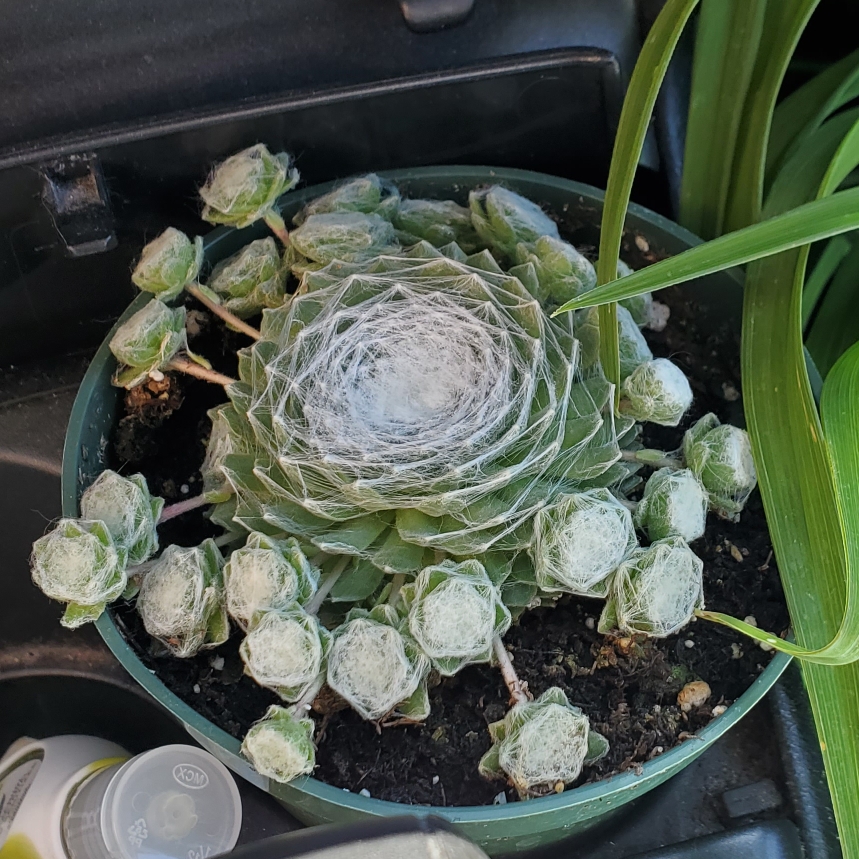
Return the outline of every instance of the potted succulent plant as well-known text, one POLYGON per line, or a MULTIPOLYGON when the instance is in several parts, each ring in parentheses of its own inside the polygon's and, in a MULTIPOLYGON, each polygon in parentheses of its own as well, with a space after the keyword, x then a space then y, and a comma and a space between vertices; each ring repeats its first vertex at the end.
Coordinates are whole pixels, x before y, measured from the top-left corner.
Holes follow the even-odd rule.
MULTIPOLYGON (((503 852, 562 837, 661 782, 706 748, 767 690, 792 654, 821 662, 851 662, 852 598, 840 639, 823 648, 797 619, 796 579, 784 582, 800 644, 705 608, 704 563, 690 546, 713 520, 737 520, 756 484, 756 467, 773 460, 757 424, 766 408, 748 417, 753 438, 708 412, 671 434, 643 433, 642 425, 677 428, 693 403, 693 392, 684 373, 667 357, 655 357, 641 329, 671 326, 651 292, 857 227, 853 192, 845 191, 705 244, 655 215, 627 206, 634 170, 661 77, 695 1, 669 0, 647 39, 624 106, 605 203, 594 189, 534 174, 473 168, 429 168, 296 192, 297 172, 289 157, 256 145, 217 167, 201 190, 204 220, 232 227, 195 241, 170 228, 145 248, 132 278, 143 291, 94 360, 73 412, 64 466, 64 520, 33 547, 33 577, 47 594, 67 604, 66 625, 93 621, 128 669, 225 762, 265 786, 308 822, 414 810, 314 780, 315 746, 333 714, 345 706, 381 730, 406 732, 430 717, 432 689, 452 688, 468 665, 496 665, 510 702, 489 725, 475 769, 500 786, 501 806, 436 808, 493 851, 503 852), (708 706, 709 686, 690 677, 673 692, 679 718, 707 707, 697 737, 611 778, 564 791, 610 751, 608 740, 560 684, 528 689, 503 638, 537 609, 548 616, 584 599, 601 601, 591 626, 610 643, 601 658, 638 657, 695 620, 732 626, 778 654, 736 704, 708 706), (164 507, 141 476, 124 477, 90 456, 115 429, 121 389, 167 398, 172 373, 194 376, 215 392, 200 493, 164 507), (245 673, 277 700, 238 739, 215 725, 170 691, 141 659, 142 634, 182 661, 225 644, 232 632, 245 673), (158 551, 157 525, 204 507, 218 537, 158 551), (597 268, 558 229, 565 218, 592 220, 603 208, 597 268), (220 356, 188 347, 202 321, 184 308, 186 295, 219 318, 220 356), (656 247, 668 258, 635 272, 619 261, 624 220, 639 254, 656 247), (120 597, 134 602, 137 633, 104 606, 120 597), (643 442, 663 438, 662 450, 643 442)), ((817 468, 814 477, 847 535, 850 506, 833 504, 856 455, 847 440, 849 354, 826 377, 827 448, 814 447, 817 465, 835 462, 835 475, 817 468)), ((768 474, 761 483, 778 558, 798 577, 784 543, 781 500, 768 474)), ((745 357, 757 342, 748 327, 774 310, 749 305, 767 286, 758 270, 746 288, 745 357)), ((727 272, 715 287, 695 287, 702 306, 708 294, 736 307, 740 287, 727 272)), ((747 360, 743 385, 762 371, 747 360)))
MULTIPOLYGON (((206 245, 211 272, 201 287, 197 243, 173 231, 142 255, 134 280, 170 294, 175 307, 142 293, 104 345, 81 389, 67 451, 69 513, 111 526, 116 552, 111 589, 66 612, 70 625, 99 614, 98 627, 129 670, 223 760, 269 789, 308 822, 415 810, 377 797, 348 792, 311 775, 335 753, 323 743, 317 760, 313 740, 329 721, 332 696, 388 735, 414 736, 428 718, 434 732, 440 690, 455 700, 457 679, 479 670, 489 708, 464 767, 506 804, 437 807, 494 852, 559 838, 654 786, 700 753, 761 697, 787 663, 750 646, 751 688, 727 710, 717 681, 712 701, 695 671, 667 679, 661 692, 677 745, 626 771, 568 791, 561 788, 598 775, 592 764, 606 753, 606 741, 570 688, 588 683, 587 653, 575 680, 526 684, 516 668, 527 652, 510 639, 535 611, 547 629, 569 624, 573 605, 589 607, 592 626, 578 629, 609 648, 631 648, 629 665, 661 660, 707 597, 697 541, 706 525, 730 528, 755 482, 747 437, 707 413, 676 428, 693 398, 688 381, 672 362, 654 356, 636 320, 662 327, 665 309, 650 299, 620 309, 624 393, 618 413, 599 365, 599 322, 590 310, 554 323, 544 309, 595 285, 593 264, 554 234, 558 225, 517 191, 521 190, 559 214, 572 200, 582 221, 592 223, 600 192, 572 183, 519 171, 495 171, 496 187, 482 168, 428 168, 400 175, 290 192, 281 211, 301 222, 290 237, 289 264, 302 267, 300 293, 287 300, 282 285, 257 334, 239 333, 238 382, 188 349, 187 312, 175 290, 188 286, 225 315, 223 279, 272 241, 263 232, 215 234, 206 245), (209 413, 202 494, 162 507, 141 478, 126 478, 81 456, 111 434, 142 379, 155 388, 180 372, 200 377, 197 387, 224 402, 209 413), (297 247, 320 253, 300 230, 347 222, 361 251, 373 229, 390 243, 393 225, 374 213, 312 212, 358 195, 356 187, 382 201, 400 193, 399 206, 413 214, 419 202, 445 219, 430 221, 439 244, 458 228, 472 253, 413 240, 421 224, 412 222, 405 249, 384 245, 362 261, 298 260, 297 247), (235 738, 176 696, 170 671, 193 671, 206 693, 207 652, 223 654, 230 627, 246 680, 271 692, 235 738), (278 411, 279 433, 290 422, 292 394, 315 408, 323 432, 333 432, 330 463, 309 454, 304 419, 268 457, 292 461, 298 483, 272 486, 259 445, 273 440, 257 423, 260 414, 278 411), (466 207, 417 195, 449 196, 475 187, 474 206, 508 213, 495 230, 528 218, 540 220, 531 243, 515 242, 513 260, 494 244, 510 275, 483 246, 466 207), (403 434, 387 457, 419 457, 417 466, 383 460, 366 486, 358 475, 373 451, 361 448, 387 419, 386 438, 403 434), (169 546, 157 556, 158 525, 190 541, 201 506, 224 533, 188 547, 169 546), (644 448, 638 427, 649 417, 678 440, 671 452, 644 448), (443 504, 452 484, 468 490, 468 503, 446 518, 423 512, 443 504), (494 463, 519 460, 525 492, 508 493, 494 463), (433 482, 417 473, 433 449, 427 414, 438 422, 433 482), (549 410, 528 378, 548 380, 562 395, 549 410), (477 458, 482 466, 469 481, 452 481, 451 470, 477 458), (150 663, 140 645, 153 636, 170 655, 150 663), (226 394, 250 397, 257 405, 238 412, 226 394), (101 614, 104 604, 124 591, 119 612, 101 614), (542 462, 559 462, 564 474, 549 476, 542 462), (311 303, 324 314, 296 323, 311 303), (123 563, 130 537, 143 548, 123 563), (315 494, 296 503, 298 485, 315 494)), ((632 210, 635 233, 669 253, 688 247, 695 239, 649 212, 632 210)), ((717 288, 697 290, 698 315, 722 320, 725 289, 738 317, 739 284, 726 274, 717 288)), ((43 554, 65 529, 86 527, 71 517, 35 546, 34 568, 42 584, 52 579, 43 554)), ((73 572, 66 549, 57 564, 60 578, 73 572)), ((340 234, 337 254, 351 253, 340 234)))

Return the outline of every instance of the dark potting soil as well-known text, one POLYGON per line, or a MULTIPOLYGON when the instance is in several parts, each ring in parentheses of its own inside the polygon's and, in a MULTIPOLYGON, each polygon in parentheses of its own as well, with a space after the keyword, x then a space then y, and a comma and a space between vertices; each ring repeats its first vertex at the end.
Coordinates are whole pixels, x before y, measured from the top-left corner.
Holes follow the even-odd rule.
MULTIPOLYGON (((583 772, 579 784, 631 769, 689 739, 749 687, 773 656, 738 633, 700 620, 665 640, 612 639, 596 633, 600 602, 564 596, 556 607, 528 611, 504 638, 519 674, 536 697, 550 686, 560 686, 611 744, 609 755, 583 772), (704 705, 685 713, 677 704, 678 692, 692 680, 704 680, 712 691, 704 705)), ((498 671, 488 666, 471 666, 431 688, 431 713, 425 724, 382 728, 363 721, 350 709, 327 708, 317 719, 317 778, 339 787, 395 802, 440 805, 479 805, 491 803, 502 790, 512 802, 516 793, 479 777, 476 763, 490 745, 487 724, 505 716, 509 696, 498 671)), ((159 387, 129 395, 114 438, 112 467, 144 473, 153 492, 173 501, 200 491, 199 468, 209 427, 205 411, 224 399, 218 386, 169 375, 159 387)), ((789 622, 760 499, 755 492, 737 524, 709 515, 706 535, 691 545, 703 562, 706 608, 742 617, 753 615, 759 626, 784 635, 789 622)), ((146 666, 196 711, 238 739, 278 698, 243 674, 237 631, 224 646, 185 660, 174 658, 148 636, 131 604, 114 606, 115 621, 146 666)), ((677 290, 667 290, 658 297, 672 308, 668 327, 661 333, 645 332, 656 356, 669 357, 687 373, 695 393, 693 408, 680 427, 673 429, 646 425, 645 445, 669 450, 677 448, 684 430, 709 410, 729 422, 741 422, 737 334, 729 329, 701 332, 696 326, 696 308, 677 290)), ((246 343, 201 313, 195 314, 198 331, 190 344, 224 373, 235 373, 235 349, 246 343)), ((216 531, 197 510, 167 523, 159 530, 163 544, 193 545, 216 531)), ((629 236, 623 256, 637 268, 655 259, 640 237, 629 236)))

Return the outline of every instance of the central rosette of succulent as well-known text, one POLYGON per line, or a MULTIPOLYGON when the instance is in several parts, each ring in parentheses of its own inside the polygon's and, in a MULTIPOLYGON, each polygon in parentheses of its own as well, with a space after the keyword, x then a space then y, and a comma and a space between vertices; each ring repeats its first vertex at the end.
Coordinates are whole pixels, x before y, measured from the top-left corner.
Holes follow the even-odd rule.
POLYGON ((611 390, 597 369, 586 378, 579 370, 579 346, 568 325, 552 322, 517 278, 435 254, 380 256, 367 263, 332 265, 304 276, 304 291, 287 306, 264 313, 261 341, 241 355, 240 382, 229 389, 234 412, 227 417, 235 453, 226 458, 226 473, 237 494, 237 520, 249 528, 309 537, 321 550, 365 556, 385 571, 415 572, 424 566, 423 549, 441 550, 459 557, 482 553, 492 547, 515 550, 530 544, 532 515, 559 494, 597 483, 621 456, 609 403, 611 390))

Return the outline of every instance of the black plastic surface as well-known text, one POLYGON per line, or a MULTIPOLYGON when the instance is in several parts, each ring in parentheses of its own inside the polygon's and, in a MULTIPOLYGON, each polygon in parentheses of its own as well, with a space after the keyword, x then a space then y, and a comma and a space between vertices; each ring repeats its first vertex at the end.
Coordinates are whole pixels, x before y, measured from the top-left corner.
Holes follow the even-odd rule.
POLYGON ((598 47, 621 58, 628 76, 637 50, 639 36, 633 0, 479 0, 465 23, 438 32, 417 34, 408 28, 397 0, 245 0, 214 0, 198 5, 161 0, 93 0, 58 3, 48 0, 31 0, 27 3, 5 4, 0 12, 0 116, 0 150, 28 146, 53 136, 88 133, 95 127, 230 105, 242 100, 291 93, 318 93, 323 90, 454 69, 522 53, 575 46, 598 47))
POLYGON ((638 855, 633 859, 741 859, 799 859, 803 859, 803 850, 797 829, 790 821, 781 820, 753 825, 722 834, 707 836, 680 844, 638 855))
POLYGON ((67 156, 42 165, 42 200, 65 247, 66 254, 71 257, 80 257, 112 250, 117 242, 114 232, 114 222, 103 174, 98 156, 92 153, 67 156))
POLYGON ((411 30, 417 33, 427 33, 458 25, 465 21, 474 8, 474 0, 399 0, 404 19, 411 30))

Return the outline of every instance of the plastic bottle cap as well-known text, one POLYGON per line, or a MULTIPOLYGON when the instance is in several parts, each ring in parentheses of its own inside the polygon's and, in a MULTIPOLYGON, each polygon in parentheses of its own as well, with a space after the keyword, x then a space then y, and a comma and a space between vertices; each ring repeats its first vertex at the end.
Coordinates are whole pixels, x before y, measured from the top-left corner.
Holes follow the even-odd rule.
POLYGON ((106 791, 101 809, 102 836, 111 855, 123 859, 150 857, 185 859, 205 859, 230 851, 236 844, 241 824, 241 801, 235 781, 224 765, 205 751, 189 745, 170 745, 158 748, 133 758, 116 773, 106 791))

